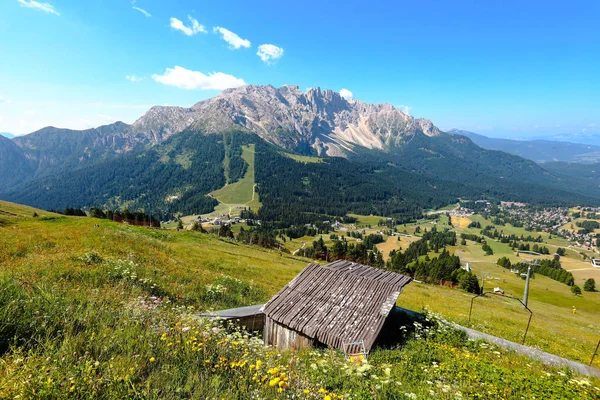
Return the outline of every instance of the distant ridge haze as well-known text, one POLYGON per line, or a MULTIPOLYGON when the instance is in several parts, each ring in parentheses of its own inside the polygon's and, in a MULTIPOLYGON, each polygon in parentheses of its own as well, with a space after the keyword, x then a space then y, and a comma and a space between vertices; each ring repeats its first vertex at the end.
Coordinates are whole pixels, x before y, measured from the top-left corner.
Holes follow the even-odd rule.
POLYGON ((588 164, 600 162, 600 146, 586 144, 544 139, 520 140, 493 138, 465 130, 451 129, 449 133, 466 136, 471 139, 474 143, 483 148, 491 150, 497 150, 520 156, 540 163, 555 162, 584 163, 588 164))

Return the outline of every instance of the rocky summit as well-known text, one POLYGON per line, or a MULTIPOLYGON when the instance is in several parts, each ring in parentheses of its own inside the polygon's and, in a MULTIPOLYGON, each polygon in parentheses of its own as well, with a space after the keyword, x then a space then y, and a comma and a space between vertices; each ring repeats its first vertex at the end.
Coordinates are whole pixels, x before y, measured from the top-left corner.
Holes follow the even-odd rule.
POLYGON ((384 150, 398 146, 405 140, 418 133, 433 137, 443 133, 427 119, 416 119, 389 104, 370 104, 355 100, 347 100, 337 92, 312 88, 302 93, 297 86, 286 85, 279 88, 268 86, 247 85, 238 88, 225 90, 216 97, 199 102, 190 108, 161 106, 152 108, 132 125, 129 132, 132 136, 145 138, 157 143, 185 129, 199 129, 208 133, 216 133, 239 128, 256 134, 266 141, 290 150, 321 155, 344 156, 355 150, 356 146, 384 150))

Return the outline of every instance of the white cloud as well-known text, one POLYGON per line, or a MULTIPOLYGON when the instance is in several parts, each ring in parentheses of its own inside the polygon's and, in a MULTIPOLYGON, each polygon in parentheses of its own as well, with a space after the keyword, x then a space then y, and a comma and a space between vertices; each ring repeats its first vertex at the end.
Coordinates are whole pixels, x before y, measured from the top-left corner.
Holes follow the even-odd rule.
POLYGON ((185 26, 183 22, 176 18, 170 18, 170 25, 173 29, 178 30, 182 32, 187 36, 191 36, 197 33, 206 33, 206 30, 204 26, 200 24, 197 20, 190 16, 187 17, 191 23, 191 27, 185 26))
POLYGON ((353 94, 350 90, 343 88, 342 88, 339 93, 344 99, 348 100, 352 100, 353 98, 353 94))
POLYGON ((165 73, 161 75, 155 74, 151 77, 156 81, 163 84, 185 89, 212 90, 220 90, 237 87, 245 85, 244 80, 221 72, 214 72, 207 75, 198 71, 192 71, 176 65, 174 68, 166 68, 165 73))
POLYGON ((410 115, 410 111, 412 107, 407 105, 399 105, 396 107, 404 113, 408 115, 410 115))
POLYGON ((152 15, 145 10, 141 8, 136 6, 136 0, 132 0, 131 3, 134 10, 138 11, 148 18, 152 16, 152 15))
POLYGON ((27 109, 22 112, 26 115, 27 115, 31 116, 36 114, 35 110, 27 109))
POLYGON ((12 99, 3 97, 4 96, 0 96, 0 103, 8 103, 8 104, 12 103, 12 99))
POLYGON ((143 77, 139 77, 135 75, 127 75, 125 78, 130 81, 136 83, 134 82, 139 82, 143 80, 144 79, 143 77))
POLYGON ((152 16, 152 15, 145 10, 141 8, 134 6, 132 6, 133 9, 138 11, 148 18, 152 16))
POLYGON ((258 52, 256 53, 261 59, 264 63, 270 64, 283 56, 284 50, 283 48, 270 44, 263 44, 258 47, 258 52))
POLYGON ((53 6, 49 3, 41 3, 37 1, 33 0, 18 0, 18 1, 23 7, 32 8, 59 16, 60 15, 53 6))
POLYGON ((250 41, 246 39, 243 39, 233 32, 232 32, 225 28, 217 26, 213 28, 213 32, 222 34, 222 39, 229 44, 231 49, 238 49, 241 47, 249 48, 251 45, 250 41))

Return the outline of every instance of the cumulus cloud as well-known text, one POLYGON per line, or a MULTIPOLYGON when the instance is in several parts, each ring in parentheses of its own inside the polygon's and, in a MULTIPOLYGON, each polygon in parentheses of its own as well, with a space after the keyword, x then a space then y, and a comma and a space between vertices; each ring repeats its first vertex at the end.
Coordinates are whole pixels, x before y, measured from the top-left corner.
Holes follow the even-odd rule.
POLYGON ((187 26, 180 20, 176 18, 170 18, 170 25, 173 29, 178 30, 182 32, 187 36, 191 36, 197 33, 206 33, 206 30, 204 26, 200 24, 197 20, 190 16, 188 16, 189 21, 191 22, 191 26, 187 26))
POLYGON ((166 68, 165 73, 161 75, 157 74, 152 75, 153 80, 166 85, 175 86, 179 88, 191 90, 193 89, 204 90, 220 90, 237 87, 245 85, 244 80, 221 72, 214 72, 207 74, 197 71, 192 71, 176 65, 174 68, 166 68))
POLYGON ((261 59, 264 63, 270 64, 283 56, 284 50, 283 48, 276 46, 272 44, 263 44, 258 47, 258 52, 256 53, 261 59))
POLYGON ((235 33, 225 28, 217 26, 213 28, 213 33, 221 33, 222 39, 228 43, 231 49, 238 49, 241 47, 249 48, 251 46, 251 42, 247 39, 243 39, 235 33))
POLYGON ((143 77, 139 77, 135 75, 127 75, 125 78, 130 81, 136 83, 134 82, 139 82, 143 80, 144 79, 143 77))
POLYGON ((53 6, 49 3, 41 3, 37 1, 33 0, 18 0, 21 6, 35 9, 48 13, 53 14, 58 16, 60 15, 53 6))
POLYGON ((399 105, 396 107, 404 113, 408 115, 410 115, 410 111, 412 107, 407 105, 399 105))
POLYGON ((339 93, 344 99, 348 100, 352 100, 353 98, 353 94, 350 90, 343 88, 342 88, 339 93))

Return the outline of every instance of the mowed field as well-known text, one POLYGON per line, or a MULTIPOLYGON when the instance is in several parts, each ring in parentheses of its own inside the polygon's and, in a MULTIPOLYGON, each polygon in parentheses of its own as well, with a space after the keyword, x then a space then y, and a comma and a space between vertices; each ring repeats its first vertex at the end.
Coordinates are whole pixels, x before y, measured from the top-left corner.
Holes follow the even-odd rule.
POLYGON ((379 251, 382 252, 385 260, 389 259, 389 253, 393 250, 399 251, 399 249, 406 250, 411 243, 420 239, 419 237, 415 236, 409 236, 403 235, 401 236, 389 236, 385 242, 377 244, 376 246, 379 251))
POLYGON ((228 184, 222 188, 212 192, 210 195, 221 203, 215 208, 215 213, 226 213, 233 212, 238 207, 245 207, 257 211, 261 204, 258 195, 255 190, 255 144, 242 147, 242 157, 248 164, 247 171, 242 179, 232 184, 228 184))

